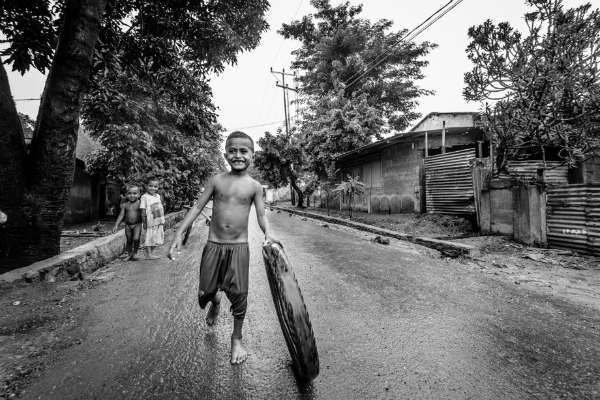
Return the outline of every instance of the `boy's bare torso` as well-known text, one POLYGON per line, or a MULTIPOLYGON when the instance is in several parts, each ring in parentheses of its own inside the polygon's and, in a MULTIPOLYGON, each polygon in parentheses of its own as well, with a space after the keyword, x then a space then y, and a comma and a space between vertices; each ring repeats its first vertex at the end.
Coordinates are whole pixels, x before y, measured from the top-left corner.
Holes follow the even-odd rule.
POLYGON ((214 177, 214 187, 212 195, 213 205, 212 216, 209 235, 209 240, 217 242, 236 243, 248 242, 248 218, 251 206, 256 196, 258 183, 248 175, 239 175, 224 173, 214 177))
POLYGON ((139 199, 134 202, 128 200, 121 204, 124 209, 124 220, 125 224, 130 225, 141 223, 141 211, 139 206, 141 201, 139 199))

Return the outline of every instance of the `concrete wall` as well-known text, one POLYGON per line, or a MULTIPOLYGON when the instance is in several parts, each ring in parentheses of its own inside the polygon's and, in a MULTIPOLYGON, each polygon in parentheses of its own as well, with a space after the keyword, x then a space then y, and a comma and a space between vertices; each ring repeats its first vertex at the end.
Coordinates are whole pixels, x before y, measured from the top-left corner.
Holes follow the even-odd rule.
POLYGON ((467 127, 474 126, 474 115, 470 113, 465 114, 463 113, 431 113, 411 129, 414 132, 442 129, 443 121, 446 121, 446 128, 459 127, 467 127))
POLYGON ((480 198, 479 216, 480 231, 485 234, 496 233, 510 235, 517 241, 530 245, 543 245, 547 244, 546 231, 546 209, 545 192, 540 186, 520 183, 511 179, 495 179, 490 182, 488 187, 481 191, 480 198))
POLYGON ((488 234, 490 233, 513 234, 513 193, 511 180, 494 180, 487 189, 481 192, 481 203, 479 221, 480 219, 480 229, 482 233, 488 234))
POLYGON ((547 241, 546 234, 546 209, 545 192, 540 186, 534 185, 519 185, 513 188, 514 211, 513 216, 513 237, 515 240, 528 245, 546 245, 547 241))

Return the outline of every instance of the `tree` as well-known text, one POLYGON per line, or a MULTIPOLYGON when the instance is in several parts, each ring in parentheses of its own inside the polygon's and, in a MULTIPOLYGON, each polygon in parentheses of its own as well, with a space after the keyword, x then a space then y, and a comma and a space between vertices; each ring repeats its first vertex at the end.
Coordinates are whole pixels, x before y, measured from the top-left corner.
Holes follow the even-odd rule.
POLYGON ((280 128, 275 136, 267 131, 259 140, 258 143, 260 150, 256 151, 254 161, 255 168, 260 172, 265 181, 277 188, 290 184, 298 197, 297 208, 304 208, 304 198, 313 193, 316 187, 315 180, 304 168, 306 157, 303 146, 294 131, 284 135, 280 128))
POLYGON ((340 183, 334 190, 334 192, 342 194, 348 199, 349 211, 349 217, 352 218, 352 204, 353 200, 356 195, 364 193, 365 189, 364 183, 360 181, 358 176, 354 177, 347 175, 347 180, 340 183))
POLYGON ((213 153, 213 139, 220 129, 215 121, 207 75, 222 71, 226 63, 235 64, 238 52, 255 48, 267 25, 263 17, 269 3, 265 0, 244 0, 202 2, 182 0, 172 2, 128 0, 101 1, 73 0, 50 2, 43 0, 20 1, 8 0, 0 5, 0 28, 9 44, 2 54, 5 63, 24 74, 31 66, 43 72, 49 70, 30 153, 25 150, 23 137, 3 64, 0 68, 0 144, 7 150, 0 155, 2 170, 0 186, 12 188, 0 194, 0 208, 9 212, 3 257, 18 257, 21 264, 58 254, 64 208, 73 176, 75 147, 82 100, 92 75, 91 92, 85 100, 85 114, 94 133, 108 144, 109 138, 131 144, 137 134, 149 135, 137 143, 142 147, 133 162, 148 161, 145 166, 153 165, 149 159, 162 155, 163 164, 158 172, 164 176, 193 173, 185 167, 190 155, 202 157, 213 153), (201 152, 197 154, 190 151, 190 146, 200 146, 201 152), (104 107, 94 108, 100 101, 104 107))
POLYGON ((481 25, 469 28, 470 43, 467 48, 468 57, 474 64, 473 70, 465 74, 464 98, 473 101, 491 101, 485 107, 486 125, 498 146, 498 157, 496 161, 499 169, 503 169, 507 160, 522 158, 537 158, 545 161, 550 157, 571 164, 600 149, 600 75, 598 64, 600 57, 600 13, 598 9, 592 11, 590 3, 566 10, 560 0, 527 0, 533 10, 525 15, 528 32, 524 36, 505 21, 496 25, 489 19, 481 25))
POLYGON ((107 1, 73 0, 55 4, 54 8, 60 8, 61 14, 60 22, 53 22, 48 2, 39 0, 25 2, 12 0, 3 3, 0 15, 0 29, 10 44, 2 53, 15 69, 23 73, 33 66, 43 72, 49 68, 48 75, 29 152, 26 152, 22 129, 11 93, 7 75, 4 66, 0 61, 0 145, 3 150, 0 154, 1 173, 0 178, 0 208, 6 211, 8 218, 4 231, 2 258, 18 258, 26 263, 58 253, 59 249, 61 223, 68 192, 72 182, 75 159, 74 153, 78 127, 81 98, 88 81, 94 49, 99 33, 100 21, 107 1), (60 24, 61 30, 55 29, 60 24))
POLYGON ((296 58, 291 67, 299 71, 300 99, 303 111, 299 130, 306 144, 306 150, 310 157, 307 165, 322 181, 331 177, 332 163, 336 156, 364 145, 392 130, 401 130, 420 115, 414 111, 418 97, 432 93, 416 86, 415 82, 423 77, 421 70, 428 64, 422 58, 435 46, 428 42, 418 44, 401 40, 407 33, 406 29, 391 33, 392 21, 388 20, 370 21, 359 17, 363 6, 350 6, 349 1, 333 7, 328 0, 312 0, 312 5, 317 9, 316 13, 284 25, 279 32, 286 38, 298 39, 302 44, 294 53, 296 58))
POLYGON ((235 62, 237 52, 255 47, 267 26, 262 17, 269 3, 262 0, 254 0, 249 4, 240 1, 224 3, 216 2, 205 4, 193 1, 185 2, 184 10, 161 1, 143 2, 124 31, 107 26, 103 33, 104 42, 96 58, 96 73, 93 78, 90 92, 84 103, 84 115, 91 134, 99 139, 106 149, 94 164, 105 165, 110 177, 121 182, 132 180, 147 181, 150 176, 159 178, 167 202, 189 202, 195 198, 202 183, 208 176, 224 166, 220 151, 222 127, 216 123, 216 112, 209 83, 209 74, 222 71, 226 62, 235 62))

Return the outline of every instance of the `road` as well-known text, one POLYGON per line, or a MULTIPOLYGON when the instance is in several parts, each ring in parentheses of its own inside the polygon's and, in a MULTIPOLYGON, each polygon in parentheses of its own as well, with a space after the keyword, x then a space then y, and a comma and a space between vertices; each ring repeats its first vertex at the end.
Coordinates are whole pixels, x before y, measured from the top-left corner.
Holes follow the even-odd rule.
POLYGON ((409 243, 394 241, 388 247, 369 241, 369 236, 346 228, 324 227, 321 223, 281 213, 268 212, 275 236, 285 244, 310 313, 320 354, 321 373, 311 385, 298 385, 291 370, 289 356, 277 321, 260 252, 262 237, 252 214, 250 230, 251 262, 249 306, 243 337, 251 355, 243 366, 230 366, 228 353, 232 320, 225 306, 217 326, 209 329, 196 302, 198 263, 208 228, 197 222, 189 244, 177 261, 114 262, 94 275, 101 283, 90 288, 80 300, 87 311, 81 320, 82 343, 65 349, 55 363, 25 390, 22 398, 63 399, 450 399, 600 399, 600 316, 596 311, 566 302, 470 269, 459 263, 438 258, 434 252, 409 243))

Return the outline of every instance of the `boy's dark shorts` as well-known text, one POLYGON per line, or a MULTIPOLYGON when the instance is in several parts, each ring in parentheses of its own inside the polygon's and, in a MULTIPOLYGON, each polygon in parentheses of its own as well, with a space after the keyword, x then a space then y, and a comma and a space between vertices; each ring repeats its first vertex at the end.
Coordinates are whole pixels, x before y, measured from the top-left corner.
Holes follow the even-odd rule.
POLYGON ((208 302, 212 300, 214 296, 219 289, 224 291, 231 303, 231 310, 235 319, 243 319, 245 315, 247 307, 248 280, 249 264, 249 250, 248 243, 223 243, 208 241, 203 250, 199 274, 199 287, 198 298, 200 307, 204 309, 208 302))

